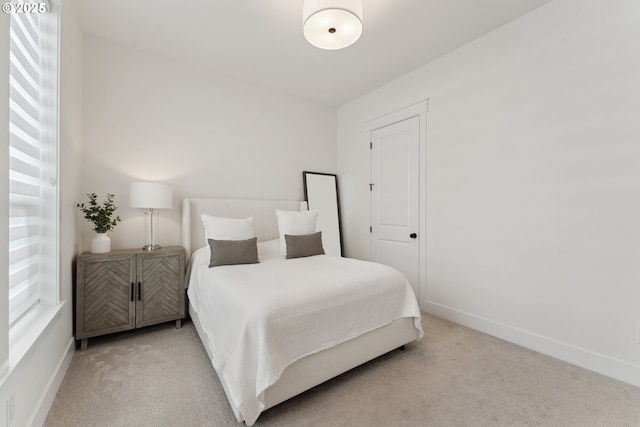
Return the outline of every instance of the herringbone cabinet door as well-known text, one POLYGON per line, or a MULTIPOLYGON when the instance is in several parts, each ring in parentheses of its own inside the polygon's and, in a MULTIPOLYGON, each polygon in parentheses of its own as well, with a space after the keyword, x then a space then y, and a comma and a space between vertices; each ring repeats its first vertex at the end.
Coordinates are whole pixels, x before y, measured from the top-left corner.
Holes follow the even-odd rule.
POLYGON ((139 327, 184 317, 183 265, 182 252, 177 252, 172 254, 156 253, 138 254, 137 266, 139 279, 141 283, 139 300, 137 307, 137 326, 139 327))
POLYGON ((123 256, 107 259, 97 258, 79 263, 81 274, 82 283, 78 290, 78 302, 82 301, 84 309, 82 313, 78 313, 78 338, 131 329, 135 328, 135 321, 134 304, 131 300, 131 288, 135 273, 135 256, 123 256))

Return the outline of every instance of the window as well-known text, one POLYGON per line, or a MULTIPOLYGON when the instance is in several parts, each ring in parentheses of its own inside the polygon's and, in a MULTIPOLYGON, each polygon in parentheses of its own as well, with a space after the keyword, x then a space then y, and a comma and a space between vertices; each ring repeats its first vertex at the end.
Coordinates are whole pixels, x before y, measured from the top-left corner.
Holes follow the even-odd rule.
MULTIPOLYGON (((14 10, 10 18, 10 81, 9 206, 9 323, 13 324, 30 309, 43 300, 53 302, 57 293, 57 193, 55 175, 57 167, 57 22, 53 23, 53 18, 41 13, 17 13, 18 3, 14 3, 14 10), (53 40, 49 35, 52 30, 53 40)), ((39 8, 24 7, 22 11, 40 12, 39 8)), ((34 5, 44 4, 40 1, 34 5)))

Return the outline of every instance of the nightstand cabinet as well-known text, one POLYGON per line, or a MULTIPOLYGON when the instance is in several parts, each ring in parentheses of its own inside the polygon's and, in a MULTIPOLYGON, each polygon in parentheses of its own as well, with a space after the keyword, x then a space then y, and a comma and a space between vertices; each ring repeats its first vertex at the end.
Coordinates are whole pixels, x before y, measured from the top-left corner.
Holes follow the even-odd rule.
POLYGON ((181 327, 181 321, 185 316, 185 248, 173 246, 151 251, 139 249, 115 250, 105 254, 94 254, 87 252, 80 255, 77 260, 76 303, 76 340, 81 340, 81 351, 87 348, 88 338, 175 320, 177 328, 181 327))

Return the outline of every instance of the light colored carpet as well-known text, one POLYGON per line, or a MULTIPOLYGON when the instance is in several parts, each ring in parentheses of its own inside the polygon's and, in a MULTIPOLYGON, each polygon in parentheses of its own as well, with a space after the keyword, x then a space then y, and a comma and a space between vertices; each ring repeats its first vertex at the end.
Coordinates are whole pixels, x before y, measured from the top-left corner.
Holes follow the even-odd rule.
MULTIPOLYGON (((575 426, 640 426, 640 389, 429 315, 423 315, 424 338, 419 342, 408 345, 404 351, 396 350, 262 413, 256 426, 575 426)), ((98 426, 241 426, 232 413, 223 390, 191 323, 187 321, 181 330, 166 324, 128 333, 92 339, 86 352, 77 351, 45 423, 45 427, 98 426)))

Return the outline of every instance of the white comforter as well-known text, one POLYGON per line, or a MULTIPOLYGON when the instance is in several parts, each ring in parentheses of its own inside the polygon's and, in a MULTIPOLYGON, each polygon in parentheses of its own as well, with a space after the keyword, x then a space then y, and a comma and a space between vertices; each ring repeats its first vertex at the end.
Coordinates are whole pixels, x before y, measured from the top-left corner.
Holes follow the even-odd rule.
POLYGON ((223 266, 208 269, 209 255, 208 247, 195 252, 192 258, 191 274, 188 292, 191 304, 199 314, 203 330, 211 342, 213 353, 212 362, 227 390, 231 404, 249 426, 254 423, 264 407, 263 392, 276 382, 286 367, 300 358, 339 344, 402 318, 412 317, 421 338, 420 312, 413 292, 405 277, 398 271, 384 265, 351 259, 324 255, 286 260, 282 257, 263 258, 259 264, 223 266))

